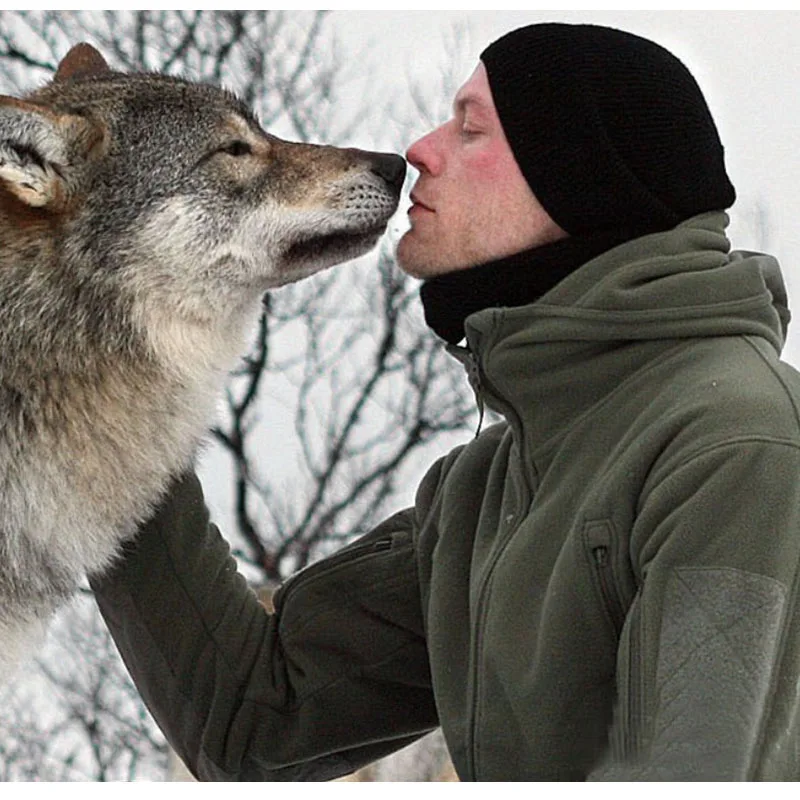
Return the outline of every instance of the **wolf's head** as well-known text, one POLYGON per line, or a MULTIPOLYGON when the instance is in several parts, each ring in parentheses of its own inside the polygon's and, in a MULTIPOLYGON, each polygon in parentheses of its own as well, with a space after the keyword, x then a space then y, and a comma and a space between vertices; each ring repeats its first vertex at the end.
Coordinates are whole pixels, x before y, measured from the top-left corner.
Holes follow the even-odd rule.
POLYGON ((237 292, 256 293, 300 279, 328 266, 359 256, 375 245, 396 208, 405 173, 405 161, 396 155, 286 142, 265 132, 247 107, 232 94, 215 87, 156 74, 124 74, 112 71, 95 48, 84 44, 70 50, 50 83, 23 99, 0 97, 0 224, 15 230, 17 252, 24 251, 29 241, 51 240, 60 260, 80 282, 104 281, 113 273, 140 293, 167 293, 199 313, 205 303, 235 302, 237 292))

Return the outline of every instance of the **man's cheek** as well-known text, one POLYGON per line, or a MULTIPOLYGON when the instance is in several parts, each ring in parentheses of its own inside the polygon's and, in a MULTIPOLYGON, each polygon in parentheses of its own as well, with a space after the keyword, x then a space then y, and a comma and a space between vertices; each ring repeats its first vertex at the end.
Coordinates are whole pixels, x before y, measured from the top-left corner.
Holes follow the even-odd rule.
POLYGON ((468 168, 474 180, 489 183, 500 181, 504 183, 509 177, 509 166, 508 161, 496 147, 489 147, 472 153, 467 162, 468 168))

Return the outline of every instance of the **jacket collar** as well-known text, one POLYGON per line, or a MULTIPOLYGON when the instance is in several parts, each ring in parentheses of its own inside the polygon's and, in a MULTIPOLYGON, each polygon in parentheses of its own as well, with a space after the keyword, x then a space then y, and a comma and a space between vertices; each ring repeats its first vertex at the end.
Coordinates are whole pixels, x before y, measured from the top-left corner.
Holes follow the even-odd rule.
POLYGON ((685 339, 716 336, 747 335, 763 337, 779 352, 789 317, 778 263, 771 256, 731 252, 724 232, 728 217, 721 212, 691 219, 669 232, 646 235, 607 251, 571 273, 537 301, 522 307, 485 309, 469 316, 465 323, 468 347, 460 356, 471 361, 473 387, 477 386, 482 402, 500 412, 529 439, 530 452, 545 445, 604 398, 624 385, 626 380, 685 339))
POLYGON ((458 344, 465 336, 464 324, 467 317, 486 308, 517 307, 531 304, 547 293, 563 279, 590 260, 621 243, 638 237, 643 233, 619 229, 564 239, 487 263, 437 276, 425 282, 420 291, 426 322, 437 335, 451 344, 458 344))

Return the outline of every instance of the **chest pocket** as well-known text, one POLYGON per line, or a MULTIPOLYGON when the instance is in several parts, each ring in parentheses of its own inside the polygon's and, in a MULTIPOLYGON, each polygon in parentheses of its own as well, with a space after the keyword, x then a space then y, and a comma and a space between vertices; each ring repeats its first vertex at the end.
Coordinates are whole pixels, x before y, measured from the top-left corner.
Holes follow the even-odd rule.
POLYGON ((619 562, 618 548, 620 544, 611 520, 595 520, 586 522, 583 531, 583 544, 595 588, 609 624, 616 638, 620 636, 625 619, 627 605, 624 600, 617 576, 615 567, 619 562))

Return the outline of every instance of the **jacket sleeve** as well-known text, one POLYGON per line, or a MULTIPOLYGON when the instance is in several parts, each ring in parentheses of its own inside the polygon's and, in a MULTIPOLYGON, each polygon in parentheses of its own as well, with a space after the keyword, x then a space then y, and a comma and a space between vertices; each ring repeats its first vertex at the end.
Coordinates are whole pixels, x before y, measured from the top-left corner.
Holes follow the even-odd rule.
POLYGON ((275 614, 268 614, 237 570, 228 546, 210 521, 198 480, 190 475, 177 483, 151 522, 143 527, 111 572, 90 579, 100 611, 143 698, 168 740, 196 777, 205 780, 325 780, 345 774, 408 743, 438 725, 432 694, 412 539, 412 511, 400 512, 354 545, 298 574, 275 594, 275 614))
POLYGON ((800 454, 796 442, 765 438, 749 438, 710 447, 660 477, 642 502, 631 540, 631 559, 639 588, 628 613, 618 652, 617 678, 619 702, 611 733, 611 758, 590 777, 605 780, 710 780, 723 781, 769 779, 771 775, 799 774, 797 685, 800 674, 800 609, 797 602, 800 555, 800 454))

